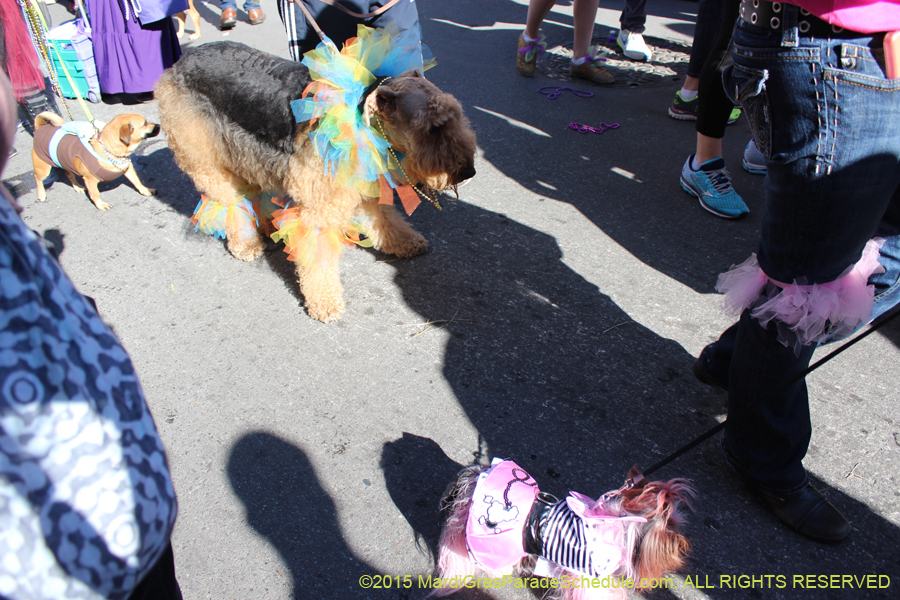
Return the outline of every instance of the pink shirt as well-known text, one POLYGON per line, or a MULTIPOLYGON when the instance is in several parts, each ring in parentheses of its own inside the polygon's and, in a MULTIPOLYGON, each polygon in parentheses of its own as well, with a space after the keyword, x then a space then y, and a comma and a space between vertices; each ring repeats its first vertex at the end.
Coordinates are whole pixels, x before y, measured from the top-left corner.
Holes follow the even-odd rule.
POLYGON ((900 30, 900 0, 789 0, 789 4, 798 6, 829 23, 853 31, 864 33, 873 33, 900 30))

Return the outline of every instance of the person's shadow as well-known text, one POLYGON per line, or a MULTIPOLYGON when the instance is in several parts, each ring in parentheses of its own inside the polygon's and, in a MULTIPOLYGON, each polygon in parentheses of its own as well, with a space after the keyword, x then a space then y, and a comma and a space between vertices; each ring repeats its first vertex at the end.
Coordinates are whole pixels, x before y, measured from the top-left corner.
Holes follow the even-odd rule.
MULTIPOLYGON (((639 324, 592 283, 570 268, 553 237, 498 214, 461 201, 447 204, 441 213, 416 212, 410 220, 431 241, 432 251, 412 260, 395 262, 395 281, 408 305, 427 321, 442 327, 446 340, 442 373, 480 439, 470 442, 472 459, 485 464, 494 456, 515 460, 535 478, 543 490, 563 498, 571 489, 594 497, 619 487, 635 462, 646 468, 715 425, 725 409, 726 396, 698 383, 690 372, 694 357, 678 344, 639 324)), ((751 573, 837 573, 861 576, 874 568, 870 560, 848 560, 845 552, 830 552, 783 527, 758 504, 749 499, 725 468, 715 438, 652 475, 653 479, 689 478, 700 492, 687 534, 695 547, 685 574, 728 573, 738 569, 751 573), (785 552, 792 559, 785 564, 772 564, 768 558, 785 552), (745 562, 735 566, 727 557, 746 556, 745 562), (746 557, 748 544, 761 554, 746 557)), ((434 556, 439 532, 437 509, 441 495, 461 465, 447 458, 438 443, 409 431, 383 449, 382 464, 389 493, 409 523, 422 550, 434 556)), ((853 555, 878 557, 877 573, 896 573, 884 550, 900 543, 900 531, 864 504, 838 490, 816 482, 854 523, 853 555)), ((738 597, 736 590, 720 589, 704 592, 714 597, 738 597)), ((789 589, 761 597, 788 597, 789 589)), ((655 597, 674 597, 672 591, 658 590, 655 597)))
POLYGON ((379 577, 379 572, 355 556, 340 532, 334 502, 322 488, 306 455, 302 449, 270 433, 257 432, 246 434, 235 443, 227 460, 227 472, 233 491, 245 506, 247 523, 274 547, 289 570, 293 583, 293 598, 298 600, 319 599, 382 598, 392 600, 405 600, 421 597, 416 591, 365 589, 358 583, 363 576, 379 577))

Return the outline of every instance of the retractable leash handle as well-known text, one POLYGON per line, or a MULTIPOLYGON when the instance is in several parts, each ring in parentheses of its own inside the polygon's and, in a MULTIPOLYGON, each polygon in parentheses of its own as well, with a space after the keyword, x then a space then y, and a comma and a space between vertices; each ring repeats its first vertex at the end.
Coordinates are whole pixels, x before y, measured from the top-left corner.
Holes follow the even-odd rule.
MULTIPOLYGON (((828 355, 824 357, 777 388, 757 402, 744 409, 748 411, 763 403, 778 393, 800 381, 827 362, 877 330, 900 314, 900 310, 895 307, 886 317, 882 317, 867 330, 828 355)), ((727 423, 726 419, 645 470, 638 471, 637 475, 628 478, 623 489, 629 489, 654 472, 665 466, 702 443, 723 429, 727 423)))

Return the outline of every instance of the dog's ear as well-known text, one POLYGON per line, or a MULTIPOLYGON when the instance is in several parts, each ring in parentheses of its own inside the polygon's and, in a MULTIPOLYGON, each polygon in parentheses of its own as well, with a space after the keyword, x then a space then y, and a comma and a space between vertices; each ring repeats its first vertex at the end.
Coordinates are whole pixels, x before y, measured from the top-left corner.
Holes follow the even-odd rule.
POLYGON ((121 142, 127 147, 131 144, 131 139, 134 132, 134 127, 130 122, 126 122, 120 127, 119 136, 121 142))
POLYGON ((458 104, 456 100, 450 95, 445 93, 440 93, 429 100, 427 113, 424 117, 426 121, 424 124, 427 128, 429 135, 434 136, 438 135, 446 124, 457 116, 456 111, 458 104))
POLYGON ((378 112, 384 116, 389 118, 397 111, 398 99, 399 94, 394 90, 387 88, 378 88, 376 95, 376 105, 378 112))

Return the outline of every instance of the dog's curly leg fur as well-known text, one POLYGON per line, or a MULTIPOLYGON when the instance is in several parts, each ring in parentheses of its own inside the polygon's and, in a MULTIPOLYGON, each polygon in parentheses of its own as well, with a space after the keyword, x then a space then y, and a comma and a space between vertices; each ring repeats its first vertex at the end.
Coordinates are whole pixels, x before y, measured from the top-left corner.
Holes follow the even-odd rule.
POLYGON ((306 301, 305 305, 310 316, 322 322, 331 322, 339 319, 344 312, 343 289, 340 282, 338 261, 336 258, 325 264, 315 263, 308 265, 302 265, 298 263, 297 268, 300 289, 306 301))
POLYGON ((426 253, 428 246, 428 241, 422 235, 415 231, 392 205, 379 204, 377 199, 369 199, 363 201, 361 205, 362 212, 372 218, 370 234, 375 249, 402 258, 407 258, 426 253))
MULTIPOLYGON (((227 208, 233 205, 241 196, 241 191, 250 187, 248 183, 227 169, 224 157, 226 152, 219 144, 210 144, 209 140, 217 139, 207 121, 187 108, 183 110, 167 112, 167 126, 168 144, 179 168, 191 177, 197 190, 207 195, 227 208)), ((266 247, 261 234, 258 230, 257 235, 248 239, 237 232, 242 228, 232 226, 226 228, 226 239, 229 252, 238 259, 249 262, 259 258, 266 247)), ((169 85, 161 87, 158 91, 163 105, 176 102, 178 92, 169 85)))

